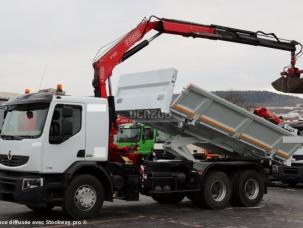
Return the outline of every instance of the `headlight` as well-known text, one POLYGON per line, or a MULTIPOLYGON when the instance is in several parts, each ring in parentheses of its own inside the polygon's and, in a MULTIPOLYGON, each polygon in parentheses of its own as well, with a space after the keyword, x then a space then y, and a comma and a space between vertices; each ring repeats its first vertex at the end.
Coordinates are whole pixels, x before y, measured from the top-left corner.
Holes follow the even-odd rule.
POLYGON ((22 190, 31 189, 39 187, 43 187, 44 183, 44 179, 42 178, 25 178, 23 179, 22 190))

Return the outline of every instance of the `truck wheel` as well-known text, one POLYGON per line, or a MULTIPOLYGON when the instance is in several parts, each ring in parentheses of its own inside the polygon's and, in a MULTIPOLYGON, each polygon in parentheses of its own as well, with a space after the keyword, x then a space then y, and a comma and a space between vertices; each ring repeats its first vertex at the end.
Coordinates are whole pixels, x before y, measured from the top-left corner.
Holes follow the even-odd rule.
POLYGON ((201 207, 205 207, 211 209, 221 209, 225 207, 226 207, 229 202, 231 195, 232 187, 231 182, 229 178, 224 172, 219 171, 215 171, 208 174, 202 186, 202 188, 200 192, 195 192, 193 196, 193 201, 197 206, 201 207))
POLYGON ((253 170, 247 170, 245 171, 240 171, 236 173, 233 177, 232 181, 233 187, 233 192, 231 200, 232 205, 236 206, 240 206, 249 207, 257 205, 262 199, 264 194, 264 181, 261 175, 257 172, 253 170))
POLYGON ((42 206, 30 205, 26 205, 28 208, 38 213, 46 213, 50 211, 54 208, 54 206, 50 204, 49 204, 42 206))
POLYGON ((151 197, 156 201, 159 203, 164 204, 177 204, 181 202, 184 199, 185 195, 184 193, 163 193, 161 194, 153 194, 151 197))
POLYGON ((102 184, 98 179, 93 176, 89 175, 79 175, 74 178, 66 189, 64 201, 64 209, 67 214, 71 217, 77 219, 82 219, 91 217, 97 214, 100 210, 103 204, 104 200, 104 190, 102 184))

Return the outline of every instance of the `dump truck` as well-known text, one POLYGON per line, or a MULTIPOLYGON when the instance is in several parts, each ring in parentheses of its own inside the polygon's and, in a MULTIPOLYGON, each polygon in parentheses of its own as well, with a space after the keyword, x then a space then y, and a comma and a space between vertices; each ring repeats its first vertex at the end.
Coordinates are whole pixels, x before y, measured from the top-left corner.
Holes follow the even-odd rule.
MULTIPOLYGON (((267 160, 285 161, 297 148, 299 144, 282 144, 282 136, 291 136, 290 132, 209 93, 193 85, 187 88, 176 100, 172 101, 172 89, 175 82, 175 71, 170 75, 171 69, 128 77, 124 76, 126 84, 121 80, 116 99, 117 112, 123 114, 144 110, 151 117, 154 112, 162 113, 159 119, 137 119, 143 123, 147 123, 152 126, 170 134, 174 137, 165 143, 165 149, 174 154, 176 158, 171 160, 164 160, 122 163, 109 161, 108 146, 109 128, 109 113, 106 100, 92 97, 75 97, 43 92, 24 95, 5 104, 6 115, 1 133, 0 176, 0 200, 22 203, 34 210, 47 211, 56 206, 64 207, 65 211, 74 218, 85 218, 98 212, 104 200, 112 201, 114 197, 130 201, 139 199, 139 192, 148 196, 161 203, 178 203, 187 195, 197 206, 215 209, 223 208, 230 203, 242 206, 253 206, 259 203, 267 189, 266 174, 262 163, 267 160), (217 152, 226 153, 229 157, 221 160, 211 161, 196 160, 184 147, 189 144, 202 145, 203 148, 210 148, 217 152), (149 96, 151 106, 144 102, 132 101, 133 97, 127 95, 125 88, 145 90, 145 96, 149 96), (152 73, 154 82, 149 78, 152 73), (222 119, 222 112, 226 114, 222 119)), ((133 152, 121 154, 128 161, 134 156, 133 152)))
POLYGON ((173 69, 121 77, 117 97, 113 97, 110 79, 114 67, 147 46, 149 42, 164 33, 196 38, 204 38, 277 49, 291 52, 291 65, 277 84, 282 85, 279 89, 289 92, 300 91, 301 82, 300 75, 301 71, 295 67, 295 61, 302 52, 296 52, 298 42, 279 39, 276 35, 262 32, 255 32, 215 25, 206 25, 169 19, 154 17, 140 21, 138 26, 121 38, 107 52, 93 62, 94 72, 93 82, 95 97, 80 97, 63 95, 60 86, 55 93, 48 91, 26 94, 6 103, 4 107, 4 120, 0 137, 0 199, 23 204, 36 211, 48 211, 57 206, 62 207, 69 216, 76 219, 92 217, 98 213, 105 201, 112 201, 116 198, 130 201, 139 200, 139 193, 149 196, 160 203, 178 203, 187 195, 197 206, 218 209, 226 207, 229 203, 242 206, 253 206, 259 203, 267 189, 266 175, 262 161, 283 161, 288 159, 299 145, 281 143, 282 137, 292 135, 289 131, 275 125, 221 99, 194 85, 190 86, 175 99, 172 98, 177 73, 173 69), (117 111, 120 113, 143 112, 155 120, 142 119, 141 123, 147 123, 174 136, 170 141, 165 142, 165 148, 177 156, 174 160, 142 161, 142 155, 128 147, 120 147, 114 144, 114 136, 117 132, 117 111), (188 143, 205 147, 229 156, 217 161, 197 160, 183 148, 188 143), (151 30, 159 31, 155 36, 134 46, 139 41, 151 30), (287 81, 293 76, 297 77, 295 81, 287 81), (156 119, 151 117, 156 113, 156 119))

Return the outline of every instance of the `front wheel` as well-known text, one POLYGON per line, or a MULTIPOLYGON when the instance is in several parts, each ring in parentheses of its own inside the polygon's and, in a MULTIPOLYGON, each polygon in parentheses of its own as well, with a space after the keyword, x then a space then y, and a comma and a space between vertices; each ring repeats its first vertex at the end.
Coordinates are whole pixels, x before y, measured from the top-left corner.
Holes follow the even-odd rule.
POLYGON ((101 208, 103 204, 104 200, 104 190, 102 184, 98 179, 93 176, 89 175, 79 175, 74 178, 69 185, 65 193, 64 204, 64 209, 67 214, 71 217, 75 219, 82 219, 91 217, 97 214, 101 208))
POLYGON ((201 207, 205 207, 211 209, 221 209, 227 206, 229 202, 231 195, 232 188, 231 186, 231 182, 229 178, 224 172, 218 171, 212 171, 207 175, 205 180, 204 181, 201 186, 202 186, 200 192, 195 192, 193 195, 193 201, 197 206, 201 207))

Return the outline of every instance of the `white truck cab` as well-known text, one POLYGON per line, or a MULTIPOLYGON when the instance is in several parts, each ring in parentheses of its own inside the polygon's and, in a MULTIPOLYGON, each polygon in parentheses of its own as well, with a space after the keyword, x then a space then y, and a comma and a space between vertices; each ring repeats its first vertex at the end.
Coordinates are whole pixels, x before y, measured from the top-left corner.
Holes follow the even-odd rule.
POLYGON ((93 162, 89 166, 96 166, 96 162, 104 162, 108 160, 109 117, 107 99, 103 99, 92 97, 79 97, 65 96, 52 93, 40 92, 41 93, 26 94, 9 101, 0 107, 0 199, 10 201, 22 203, 28 205, 31 209, 43 210, 54 206, 56 202, 62 200, 64 190, 61 189, 65 184, 69 176, 73 175, 82 166, 78 164, 93 162))
POLYGON ((26 172, 45 173, 62 173, 72 164, 76 161, 83 160, 106 161, 107 157, 109 125, 109 119, 106 99, 90 97, 84 98, 80 97, 60 96, 55 94, 43 93, 38 93, 22 96, 6 104, 6 117, 2 128, 0 142, 0 169, 26 172))

